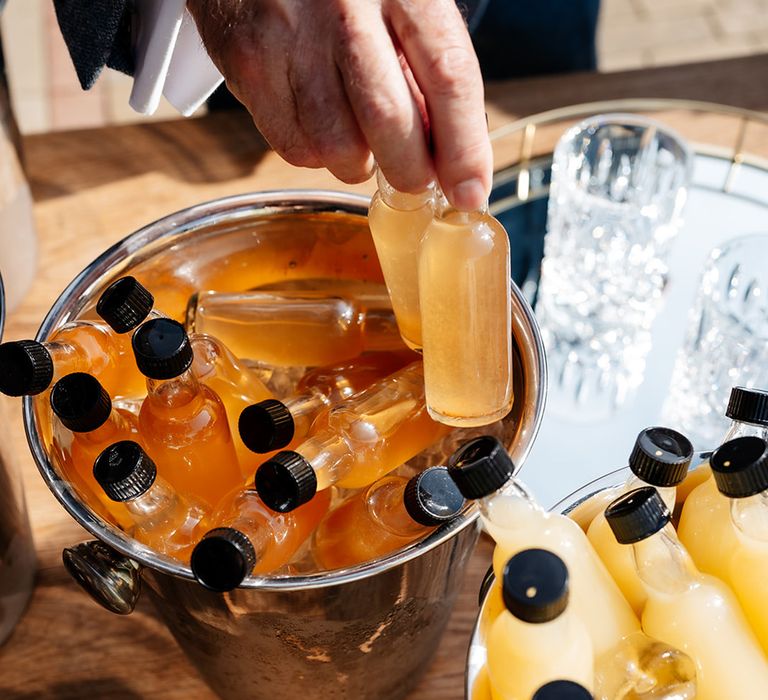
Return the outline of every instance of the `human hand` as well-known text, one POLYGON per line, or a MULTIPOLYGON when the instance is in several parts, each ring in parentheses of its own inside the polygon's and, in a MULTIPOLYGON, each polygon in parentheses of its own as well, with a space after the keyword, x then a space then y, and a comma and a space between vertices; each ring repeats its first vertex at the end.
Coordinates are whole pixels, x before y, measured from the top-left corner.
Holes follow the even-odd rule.
POLYGON ((491 185, 492 157, 484 110, 483 85, 479 67, 465 24, 453 0, 187 0, 208 51, 235 96, 248 108, 259 131, 283 158, 296 166, 325 167, 346 183, 364 182, 372 173, 374 159, 392 185, 403 191, 416 193, 437 177, 451 204, 466 211, 480 207, 487 198, 491 185))

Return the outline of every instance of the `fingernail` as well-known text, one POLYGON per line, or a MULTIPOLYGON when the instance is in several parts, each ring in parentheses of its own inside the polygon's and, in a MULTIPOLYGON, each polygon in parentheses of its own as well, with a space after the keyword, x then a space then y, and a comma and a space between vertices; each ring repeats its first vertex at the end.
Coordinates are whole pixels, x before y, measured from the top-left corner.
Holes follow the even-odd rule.
POLYGON ((488 195, 484 186, 480 179, 471 179, 460 183, 453 188, 450 199, 452 204, 458 209, 464 211, 470 211, 478 209, 482 207, 488 195))

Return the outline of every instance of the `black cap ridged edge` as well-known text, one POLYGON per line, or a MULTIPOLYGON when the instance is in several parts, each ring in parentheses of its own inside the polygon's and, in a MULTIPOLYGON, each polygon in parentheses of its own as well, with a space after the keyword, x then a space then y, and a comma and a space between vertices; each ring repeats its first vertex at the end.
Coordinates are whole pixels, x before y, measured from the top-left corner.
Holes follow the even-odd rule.
POLYGON ((486 497, 499 489, 513 476, 515 469, 513 462, 502 444, 493 436, 483 436, 469 441, 460 447, 450 458, 448 464, 449 473, 464 497, 470 500, 486 497))
POLYGON ((203 587, 216 592, 226 592, 234 589, 249 575, 256 563, 256 552, 249 538, 242 532, 234 528, 220 527, 208 531, 194 549, 190 560, 191 568, 196 579, 203 587), (234 581, 226 587, 212 587, 205 576, 201 576, 196 565, 196 552, 199 552, 198 548, 205 542, 211 540, 222 540, 228 544, 233 546, 242 558, 242 576, 238 581, 234 581))
POLYGON ((264 454, 287 446, 293 439, 295 432, 295 424, 290 411, 284 403, 275 399, 266 399, 243 409, 238 420, 238 431, 243 442, 248 449, 258 454, 264 454))
POLYGON ((16 349, 20 350, 29 361, 30 377, 25 387, 18 387, 20 374, 15 372, 12 381, 12 388, 7 385, 0 387, 0 391, 10 396, 36 395, 47 389, 53 380, 54 372, 54 365, 50 354, 44 345, 36 341, 30 340, 21 340, 0 344, 0 353, 12 352, 16 349))
POLYGON ((743 387, 734 387, 731 391, 725 416, 735 421, 753 423, 768 426, 768 391, 743 387))
POLYGON ((731 498, 747 498, 768 490, 768 444, 762 439, 756 436, 736 438, 721 445, 710 457, 710 465, 718 490, 725 496, 731 498), (757 458, 742 454, 736 469, 732 465, 734 460, 740 456, 736 453, 745 448, 754 450, 753 454, 758 454, 757 458))
POLYGON ((506 564, 502 576, 502 596, 506 609, 520 620, 533 624, 541 624, 554 620, 562 614, 567 607, 569 599, 569 573, 567 567, 560 557, 551 551, 539 548, 530 548, 519 552, 510 558, 506 564), (541 566, 542 585, 551 584, 553 574, 562 576, 562 588, 557 598, 547 603, 541 601, 529 600, 522 600, 509 589, 509 580, 515 576, 517 567, 526 565, 530 566, 531 557, 541 566))
POLYGON ((644 429, 638 436, 629 459, 629 467, 635 475, 645 482, 657 487, 667 487, 676 486, 682 482, 686 476, 693 457, 693 446, 687 437, 677 431, 664 427, 659 426, 644 429), (648 435, 651 431, 662 433, 676 442, 684 454, 673 460, 671 454, 665 450, 661 458, 648 452, 643 445, 643 436, 648 435))
POLYGON ((145 320, 154 307, 154 297, 140 282, 131 276, 125 276, 112 283, 102 294, 97 303, 96 310, 98 314, 116 333, 121 334, 134 330, 145 320))
POLYGON ((311 500, 317 492, 317 478, 314 470, 310 463, 297 452, 289 451, 281 451, 265 462, 257 469, 254 481, 255 488, 263 502, 272 510, 283 513, 292 511, 311 500), (286 487, 281 495, 285 495, 285 491, 291 491, 290 497, 286 497, 279 500, 268 482, 278 474, 286 487))
POLYGON ((112 410, 112 403, 108 393, 96 378, 88 374, 79 372, 67 375, 56 382, 50 395, 50 404, 53 411, 64 426, 73 432, 88 433, 100 427, 108 420, 112 410), (94 403, 86 413, 78 416, 68 416, 62 412, 61 399, 61 392, 73 391, 69 386, 74 383, 91 383, 91 388, 95 393, 94 403))
POLYGON ((183 330, 183 326, 174 320, 165 318, 158 318, 146 322, 137 329, 132 338, 132 345, 137 366, 139 370, 144 376, 157 380, 166 380, 176 378, 185 372, 191 365, 194 358, 193 349, 185 330, 183 342, 172 355, 161 357, 153 357, 142 354, 136 347, 143 331, 145 333, 155 325, 159 323, 176 325, 183 330))
POLYGON ((531 700, 593 700, 593 696, 588 689, 580 684, 570 680, 563 679, 548 682, 536 691, 531 700))
POLYGON ((617 541, 621 544, 633 544, 649 537, 658 532, 671 521, 671 513, 655 487, 648 486, 633 490, 621 496, 612 502, 605 510, 605 517, 617 541))
POLYGON ((429 468, 409 479, 404 490, 403 502, 408 515, 417 523, 428 527, 437 526, 454 519, 463 508, 463 504, 457 509, 445 514, 438 514, 428 508, 421 497, 421 484, 425 476, 437 469, 447 471, 447 467, 437 466, 429 468))
POLYGON ((157 470, 155 463, 138 444, 132 441, 122 441, 109 446, 101 452, 94 462, 93 471, 94 477, 109 498, 114 501, 121 502, 132 500, 145 493, 156 480, 157 470), (132 468, 129 475, 118 481, 109 481, 107 477, 114 468, 111 462, 116 458, 123 460, 131 460, 132 468))

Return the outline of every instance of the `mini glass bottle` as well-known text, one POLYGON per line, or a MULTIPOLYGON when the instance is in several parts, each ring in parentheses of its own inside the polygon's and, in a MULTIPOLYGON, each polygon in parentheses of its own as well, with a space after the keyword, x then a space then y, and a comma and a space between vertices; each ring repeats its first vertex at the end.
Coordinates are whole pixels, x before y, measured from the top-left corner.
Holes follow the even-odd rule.
POLYGON ((768 688, 768 662, 747 622, 736 598, 727 586, 715 577, 703 574, 697 570, 670 523, 671 513, 657 491, 650 487, 643 487, 620 497, 606 509, 606 518, 619 543, 632 546, 637 572, 647 591, 647 602, 642 615, 643 629, 648 635, 679 649, 691 657, 696 665, 697 685, 696 700, 753 700, 757 688, 768 688))
POLYGON ((512 361, 510 248, 506 231, 485 209, 469 213, 452 210, 444 199, 439 200, 437 214, 423 236, 419 264, 419 286, 424 364, 427 404, 433 418, 450 425, 467 427, 489 424, 503 417, 510 411, 513 401, 512 361))
MULTIPOLYGON (((613 498, 639 487, 652 486, 656 488, 669 509, 673 512, 676 501, 676 486, 685 479, 693 454, 693 448, 689 440, 679 432, 663 427, 653 427, 640 431, 629 459, 629 466, 633 474, 623 486, 613 492, 613 498)), ((631 550, 617 543, 603 513, 599 513, 589 526, 587 533, 590 542, 635 612, 640 616, 646 600, 645 588, 637 576, 631 550)))
MULTIPOLYGON (((730 546, 719 554, 718 568, 713 573, 732 587, 765 653, 768 654, 768 605, 766 601, 766 583, 768 579, 768 443, 760 437, 746 436, 726 442, 711 455, 710 462, 715 482, 721 495, 730 501, 726 511, 729 517, 724 523, 718 519, 712 523, 712 528, 729 527, 733 536, 725 540, 730 546)), ((725 538, 718 538, 717 542, 723 542, 725 538)))
POLYGON ((218 524, 216 528, 208 532, 195 547, 191 560, 192 571, 198 581, 208 589, 221 592, 234 589, 251 573, 259 574, 270 573, 289 563, 310 536, 330 506, 331 490, 319 493, 307 503, 289 514, 276 513, 265 506, 255 491, 238 489, 225 497, 211 518, 211 522, 218 524))
POLYGON ((502 576, 502 592, 505 608, 491 626, 487 641, 487 664, 493 700, 514 700, 531 697, 543 685, 553 680, 566 679, 575 681, 587 687, 592 688, 594 656, 590 637, 583 623, 569 608, 568 569, 560 557, 547 550, 533 548, 520 551, 506 563, 502 576))
POLYGON ((50 394, 51 408, 63 426, 71 431, 72 439, 68 446, 58 445, 58 452, 64 456, 62 467, 69 479, 93 507, 97 501, 122 524, 126 523, 124 509, 107 498, 94 479, 92 470, 95 459, 108 446, 118 441, 137 438, 137 427, 135 418, 130 412, 113 407, 109 395, 96 378, 84 373, 72 373, 60 379, 54 386, 50 394))
POLYGON ((385 476, 366 489, 354 493, 331 511, 319 525, 314 538, 314 559, 325 569, 345 568, 376 559, 408 545, 427 534, 436 527, 455 518, 464 506, 464 500, 444 467, 433 467, 410 479, 398 476, 385 476))
MULTIPOLYGON (((731 551, 735 545, 735 534, 726 524, 729 519, 729 500, 719 493, 709 465, 697 468, 706 479, 689 493, 684 503, 678 527, 678 533, 681 541, 688 551, 700 571, 716 575, 720 568, 720 557, 722 553, 731 551)), ((726 416, 734 421, 724 438, 724 442, 740 437, 753 436, 768 440, 768 391, 736 387, 731 390, 726 416)))
POLYGON ((372 199, 368 215, 369 226, 402 338, 411 349, 421 349, 422 342, 418 279, 419 254, 422 236, 432 220, 434 212, 434 185, 417 194, 409 194, 397 191, 388 182, 381 171, 377 169, 378 190, 372 199))
POLYGON ((583 530, 571 519, 560 514, 546 512, 513 476, 515 470, 511 459, 497 438, 481 437, 470 441, 461 447, 449 460, 449 472, 465 498, 478 501, 481 519, 486 529, 497 543, 494 555, 494 565, 497 581, 501 581, 504 565, 515 553, 530 547, 539 547, 556 553, 567 565, 571 581, 570 606, 589 631, 595 654, 599 656, 617 645, 620 640, 639 629, 639 623, 631 608, 590 544, 583 530))
POLYGON ((147 378, 147 396, 142 404, 139 416, 139 428, 146 448, 162 466, 164 476, 178 493, 192 495, 212 507, 242 480, 224 406, 220 398, 212 389, 201 383, 190 370, 193 360, 193 350, 183 326, 175 321, 165 318, 157 318, 142 324, 133 335, 133 345, 137 366, 147 378))
POLYGON ((158 476, 155 464, 138 443, 131 441, 121 441, 106 448, 95 461, 93 468, 93 476, 108 497, 113 501, 124 504, 132 522, 131 527, 127 528, 128 534, 154 550, 187 562, 194 545, 207 529, 206 510, 203 505, 176 492, 167 481, 158 476))
POLYGON ((250 291, 241 293, 202 292, 190 300, 186 327, 190 332, 210 334, 220 339, 237 356, 277 366, 321 366, 358 356, 364 351, 401 350, 403 346, 388 296, 345 298, 326 295, 320 292, 267 291, 250 291))
POLYGON ((150 314, 154 302, 151 294, 132 277, 124 277, 111 284, 102 294, 97 305, 97 312, 108 322, 78 321, 65 324, 52 335, 50 340, 43 343, 31 340, 13 341, 0 345, 0 392, 13 396, 40 394, 63 376, 76 372, 86 372, 96 377, 112 397, 136 397, 144 394, 144 380, 135 365, 130 348, 130 331, 134 329, 150 314))
POLYGON ((268 399, 247 407, 239 415, 238 433, 246 446, 255 453, 263 454, 284 448, 294 441, 300 441, 308 434, 316 418, 325 410, 365 389, 375 382, 393 373, 418 357, 413 353, 404 351, 393 353, 367 353, 359 357, 329 366, 317 368, 305 374, 298 384, 296 393, 282 401, 268 399))
POLYGON ((448 428, 430 419, 425 406, 422 364, 415 362, 331 409, 328 415, 327 428, 313 433, 293 451, 282 451, 260 466, 256 474, 256 489, 269 507, 281 512, 290 511, 310 499, 315 492, 336 485, 342 488, 360 488, 368 485, 396 468, 433 443, 446 432, 448 428))

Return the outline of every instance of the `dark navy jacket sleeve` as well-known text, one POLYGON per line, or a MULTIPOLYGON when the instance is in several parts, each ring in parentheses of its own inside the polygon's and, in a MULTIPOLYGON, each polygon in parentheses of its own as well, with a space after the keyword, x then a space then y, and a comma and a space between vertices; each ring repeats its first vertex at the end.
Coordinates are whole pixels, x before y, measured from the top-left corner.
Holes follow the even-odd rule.
POLYGON ((134 69, 131 38, 133 17, 133 0, 54 0, 57 19, 82 87, 86 89, 92 87, 103 68, 106 66, 131 75, 134 69))

